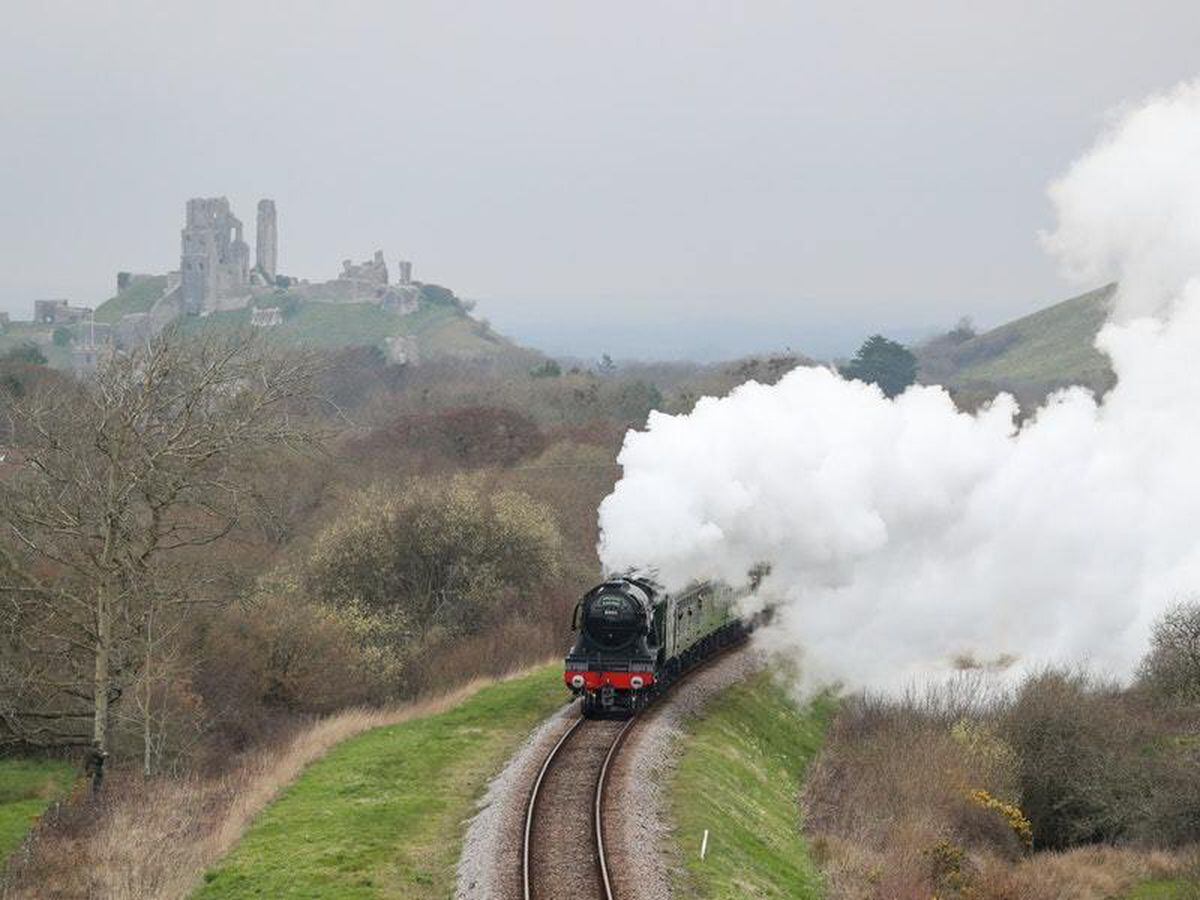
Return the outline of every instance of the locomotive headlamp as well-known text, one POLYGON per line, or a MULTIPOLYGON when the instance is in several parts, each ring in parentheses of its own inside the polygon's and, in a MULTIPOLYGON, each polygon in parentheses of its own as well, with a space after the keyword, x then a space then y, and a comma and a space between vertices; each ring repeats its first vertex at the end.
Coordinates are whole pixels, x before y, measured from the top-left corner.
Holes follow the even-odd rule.
POLYGON ((580 674, 576 674, 571 679, 571 684, 574 688, 579 689, 583 688, 585 684, 585 680, 584 676, 580 674))
POLYGON ((630 680, 630 684, 633 689, 641 689, 645 683, 643 678, 639 676, 633 676, 630 680))

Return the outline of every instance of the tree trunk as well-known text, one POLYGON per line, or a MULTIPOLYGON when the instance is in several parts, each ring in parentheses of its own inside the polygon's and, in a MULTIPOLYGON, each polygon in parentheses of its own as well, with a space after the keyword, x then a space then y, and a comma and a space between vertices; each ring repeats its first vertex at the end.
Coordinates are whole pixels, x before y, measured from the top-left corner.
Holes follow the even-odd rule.
POLYGON ((110 669, 112 642, 112 612, 110 608, 110 599, 105 588, 101 588, 97 595, 96 614, 96 631, 97 635, 95 653, 93 745, 98 752, 108 754, 108 727, 111 680, 110 669))

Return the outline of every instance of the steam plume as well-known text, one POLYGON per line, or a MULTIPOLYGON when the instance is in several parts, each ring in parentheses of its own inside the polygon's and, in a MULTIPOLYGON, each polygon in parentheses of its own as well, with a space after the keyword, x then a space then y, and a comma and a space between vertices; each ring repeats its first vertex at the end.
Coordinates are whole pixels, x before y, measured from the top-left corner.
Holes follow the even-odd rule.
POLYGON ((796 369, 775 386, 746 384, 724 399, 705 398, 688 416, 651 415, 645 431, 628 433, 620 458, 625 475, 600 507, 602 561, 610 570, 654 566, 672 587, 701 576, 744 582, 748 568, 765 560, 773 569, 761 592, 780 606, 766 640, 802 655, 808 678, 887 688, 948 668, 956 658, 1017 659, 1016 671, 1050 662, 1087 662, 1118 675, 1129 675, 1146 646, 1150 626, 1162 609, 1200 587, 1200 163, 1200 82, 1182 85, 1116 117, 1098 143, 1049 189, 1058 225, 1043 241, 1070 275, 1093 284, 1119 277, 1118 315, 1101 331, 1097 344, 1111 359, 1119 381, 1101 405, 1081 387, 1058 392, 1019 429, 1014 400, 1003 394, 976 416, 960 413, 940 387, 914 387, 894 400, 824 369, 796 369))

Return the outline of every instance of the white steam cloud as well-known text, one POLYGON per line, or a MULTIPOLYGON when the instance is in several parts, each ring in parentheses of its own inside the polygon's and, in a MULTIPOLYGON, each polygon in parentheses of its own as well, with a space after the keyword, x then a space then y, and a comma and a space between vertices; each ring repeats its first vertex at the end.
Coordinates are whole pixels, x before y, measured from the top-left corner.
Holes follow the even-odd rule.
POLYGON ((1070 274, 1094 283, 1120 278, 1119 319, 1104 327, 1097 344, 1112 360, 1119 382, 1101 404, 1080 388, 1057 393, 1022 428, 1015 425, 1016 404, 1004 394, 978 415, 960 414, 940 387, 914 387, 894 400, 824 369, 796 369, 775 386, 746 384, 724 399, 705 398, 689 416, 651 415, 645 432, 629 432, 619 459, 625 475, 600 507, 602 563, 611 571, 655 566, 670 587, 703 576, 744 583, 748 568, 763 560, 773 568, 761 591, 780 604, 766 640, 800 654, 808 679, 888 688, 947 669, 959 655, 986 661, 1015 656, 1017 671, 1053 662, 1083 662, 1126 677, 1144 653, 1151 625, 1164 608, 1200 589, 1200 280, 1200 82, 1181 86, 1119 116, 1108 133, 1050 189, 1059 225, 1044 241, 1070 274))

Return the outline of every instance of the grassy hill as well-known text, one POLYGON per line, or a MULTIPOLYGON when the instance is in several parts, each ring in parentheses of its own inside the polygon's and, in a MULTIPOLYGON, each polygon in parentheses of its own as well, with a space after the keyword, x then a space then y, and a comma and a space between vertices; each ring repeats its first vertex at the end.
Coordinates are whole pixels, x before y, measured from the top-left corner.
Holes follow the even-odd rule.
MULTIPOLYGON (((357 303, 330 302, 298 296, 295 292, 284 290, 254 298, 252 307, 279 307, 284 321, 268 331, 271 337, 287 343, 329 349, 356 346, 375 346, 386 350, 389 339, 401 336, 413 338, 420 360, 439 358, 484 359, 526 369, 542 361, 542 354, 522 347, 492 330, 488 324, 472 317, 449 290, 428 284, 423 289, 420 309, 402 317, 369 302, 357 303)), ((96 321, 115 322, 124 314, 147 311, 166 287, 165 276, 139 279, 97 308, 96 321)), ((199 333, 211 329, 246 327, 251 321, 251 308, 184 319, 181 323, 186 332, 199 333)))
POLYGON ((953 333, 931 341, 917 351, 922 381, 945 384, 958 390, 993 393, 997 390, 1010 390, 1023 401, 1035 402, 1051 390, 1071 384, 1080 384, 1102 392, 1112 386, 1113 375, 1107 359, 1093 347, 1096 335, 1108 316, 1115 292, 1115 285, 1109 285, 1057 304, 973 337, 958 340, 953 333))
POLYGON ((95 312, 95 321, 105 323, 115 323, 126 314, 147 312, 166 290, 167 278, 164 274, 153 276, 139 276, 126 288, 99 305, 95 312))

